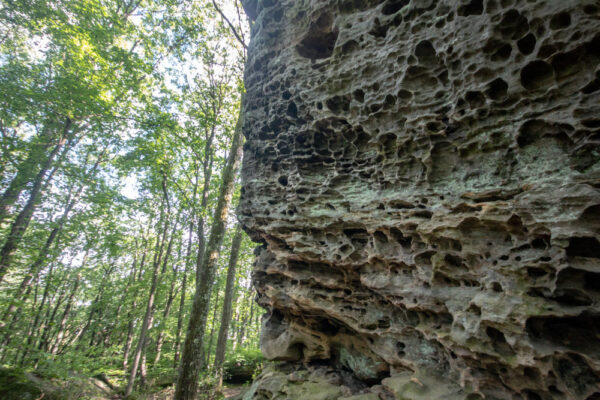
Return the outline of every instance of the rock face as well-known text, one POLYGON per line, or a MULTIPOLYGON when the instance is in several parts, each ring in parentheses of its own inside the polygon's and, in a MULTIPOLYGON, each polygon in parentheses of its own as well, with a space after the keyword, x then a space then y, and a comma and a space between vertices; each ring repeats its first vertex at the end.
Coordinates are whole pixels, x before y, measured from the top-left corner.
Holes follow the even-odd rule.
POLYGON ((245 136, 241 222, 254 240, 260 243, 254 277, 259 303, 270 312, 263 319, 262 348, 267 359, 288 361, 278 372, 271 370, 256 382, 247 399, 313 398, 402 399, 600 399, 600 3, 589 0, 246 0, 245 9, 254 21, 246 75, 245 136))

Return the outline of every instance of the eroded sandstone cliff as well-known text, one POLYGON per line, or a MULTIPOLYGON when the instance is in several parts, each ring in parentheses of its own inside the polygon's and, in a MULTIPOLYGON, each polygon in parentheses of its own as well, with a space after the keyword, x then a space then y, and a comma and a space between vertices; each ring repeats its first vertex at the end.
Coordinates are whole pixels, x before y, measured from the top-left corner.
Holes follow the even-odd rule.
POLYGON ((246 230, 261 245, 253 277, 260 304, 270 312, 263 320, 262 349, 267 358, 292 362, 267 371, 248 394, 247 399, 321 398, 386 399, 600 399, 600 3, 590 0, 245 0, 246 11, 254 22, 246 78, 244 182, 240 216, 246 230))

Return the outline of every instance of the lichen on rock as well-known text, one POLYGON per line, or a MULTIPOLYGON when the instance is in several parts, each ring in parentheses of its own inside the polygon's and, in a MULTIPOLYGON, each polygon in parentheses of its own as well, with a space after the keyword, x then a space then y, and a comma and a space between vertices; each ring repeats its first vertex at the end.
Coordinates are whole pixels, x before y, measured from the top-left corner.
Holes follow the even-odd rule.
MULTIPOLYGON (((349 375, 348 393, 335 394, 340 398, 421 399, 600 399, 600 5, 592 0, 544 1, 488 0, 247 0, 244 5, 253 22, 245 82, 244 133, 246 137, 240 219, 245 229, 259 245, 253 277, 260 305, 266 308, 261 344, 266 358, 349 375)), ((289 390, 295 384, 279 372, 270 371, 279 377, 279 389, 260 390, 269 385, 266 374, 255 383, 254 399, 307 398, 289 390)))

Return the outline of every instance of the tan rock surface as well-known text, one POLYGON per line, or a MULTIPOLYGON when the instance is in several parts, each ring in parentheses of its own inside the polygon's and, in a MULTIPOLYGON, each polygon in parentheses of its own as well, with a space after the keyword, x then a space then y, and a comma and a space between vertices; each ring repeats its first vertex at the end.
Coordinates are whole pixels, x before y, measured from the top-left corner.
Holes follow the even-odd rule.
POLYGON ((261 305, 270 311, 263 321, 262 349, 268 358, 331 368, 352 374, 357 384, 346 397, 375 392, 380 398, 549 399, 600 399, 600 3, 589 0, 533 1, 517 0, 247 0, 244 7, 254 20, 246 75, 245 146, 241 219, 247 232, 261 245, 253 278, 261 305))

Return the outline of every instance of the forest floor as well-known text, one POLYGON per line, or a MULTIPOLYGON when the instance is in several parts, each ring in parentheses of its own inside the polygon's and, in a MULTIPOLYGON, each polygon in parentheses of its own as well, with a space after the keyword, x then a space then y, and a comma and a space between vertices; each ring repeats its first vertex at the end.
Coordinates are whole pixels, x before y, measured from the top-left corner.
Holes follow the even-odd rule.
MULTIPOLYGON (((101 379, 73 374, 70 378, 64 380, 39 376, 20 370, 5 369, 0 367, 0 399, 5 400, 39 399, 50 400, 79 400, 83 399, 106 400, 122 400, 122 385, 106 384, 107 378, 101 379)), ((214 389, 206 388, 204 392, 198 398, 215 400, 219 399, 240 400, 242 395, 250 388, 248 384, 225 384, 220 393, 216 393, 214 389)), ((155 386, 148 388, 146 392, 138 393, 132 397, 137 400, 172 400, 174 396, 174 386, 160 388, 155 386)))
POLYGON ((237 386, 225 387, 223 391, 223 392, 225 399, 232 399, 246 392, 246 390, 250 387, 246 385, 241 385, 243 386, 237 386))
MULTIPOLYGON (((223 389, 223 393, 224 399, 228 399, 232 400, 241 398, 240 396, 244 394, 248 389, 250 385, 234 385, 230 386, 225 386, 223 389)), ((142 397, 145 400, 172 400, 174 393, 174 388, 170 387, 162 390, 158 392, 146 395, 142 397)))

